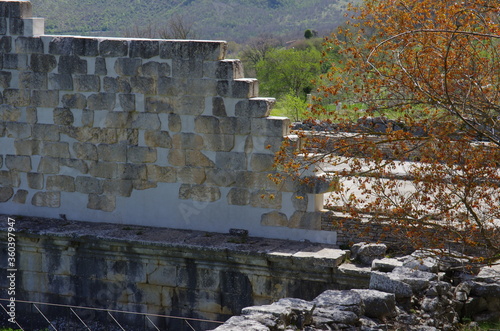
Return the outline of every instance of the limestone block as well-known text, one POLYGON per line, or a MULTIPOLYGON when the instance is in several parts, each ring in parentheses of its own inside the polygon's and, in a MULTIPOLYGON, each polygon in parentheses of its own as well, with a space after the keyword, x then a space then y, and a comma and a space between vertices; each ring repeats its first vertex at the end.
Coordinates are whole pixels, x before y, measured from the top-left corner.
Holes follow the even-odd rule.
POLYGON ((220 169, 214 168, 216 169, 207 169, 207 184, 213 185, 221 187, 226 187, 233 186, 236 182, 236 173, 233 171, 226 170, 220 169))
POLYGON ((40 72, 47 73, 53 71, 57 66, 57 61, 54 55, 42 54, 32 54, 30 58, 30 67, 32 71, 36 72, 40 72))
POLYGON ((147 275, 148 283, 154 285, 160 285, 164 287, 176 287, 177 285, 176 279, 177 271, 177 267, 173 265, 154 265, 151 272, 148 272, 147 275))
MULTIPOLYGON (((13 202, 21 204, 25 204, 27 199, 28 193, 28 191, 24 190, 17 190, 13 198, 13 202)), ((0 194, 1 196, 1 192, 0 194)))
POLYGON ((11 199, 14 194, 14 192, 13 188, 9 187, 0 187, 0 203, 2 202, 6 202, 11 199))
MULTIPOLYGON (((87 107, 87 101, 86 96, 80 93, 75 93, 77 94, 66 94, 62 96, 61 100, 64 107, 69 108, 83 109, 87 107)), ((50 80, 53 87, 55 88, 55 84, 59 84, 52 81, 52 77, 54 77, 54 79, 59 79, 54 76, 50 76, 49 79, 50 80)), ((67 78, 63 78, 60 76, 65 76, 69 77, 70 80, 71 78, 71 85, 72 83, 72 79, 70 75, 56 75, 60 78, 61 78, 65 80, 67 78)))
POLYGON ((233 188, 228 192, 227 196, 227 200, 229 205, 241 205, 239 206, 248 205, 250 202, 250 197, 251 197, 250 193, 247 189, 237 188, 233 188))
POLYGON ((89 194, 101 194, 103 193, 103 189, 102 180, 100 180, 96 178, 90 177, 78 176, 75 180, 75 191, 82 193, 89 194))
POLYGON ((182 122, 180 116, 177 114, 169 114, 168 117, 168 126, 170 131, 175 132, 180 132, 182 129, 182 122))
POLYGON ((175 134, 172 138, 172 145, 174 149, 182 149, 187 150, 185 149, 194 150, 199 150, 203 148, 203 138, 199 135, 192 133, 178 133, 180 134, 175 134))
POLYGON ((159 55, 159 41, 155 40, 134 40, 130 42, 130 57, 133 58, 139 57, 140 58, 148 59, 159 55))
POLYGON ((179 58, 183 59, 196 58, 207 61, 215 61, 222 60, 225 56, 227 48, 227 43, 222 41, 203 41, 181 40, 176 40, 174 41, 160 41, 160 58, 165 59, 174 59, 179 58))
POLYGON ((158 82, 158 95, 174 96, 183 95, 189 93, 190 91, 188 84, 188 78, 159 77, 158 82))
POLYGON ((59 91, 55 90, 35 90, 32 92, 32 96, 31 105, 32 105, 36 107, 40 107, 53 108, 58 106, 59 102, 59 91))
POLYGON ((27 172, 31 171, 31 159, 29 156, 19 155, 6 155, 5 158, 5 163, 6 167, 10 170, 15 170, 23 172, 27 172))
POLYGON ((103 187, 104 194, 109 195, 119 196, 130 197, 133 187, 132 181, 130 180, 114 179, 106 179, 108 180, 104 180, 103 187))
POLYGON ((177 181, 177 176, 176 169, 172 167, 165 167, 156 165, 148 164, 147 167, 147 178, 152 181, 155 182, 160 182, 173 183, 177 181))
POLYGON ((218 81, 217 88, 217 93, 221 96, 225 97, 240 98, 252 98, 258 96, 258 81, 255 79, 238 79, 234 80, 222 80, 218 81))
MULTIPOLYGON (((71 75, 69 74, 56 74, 52 73, 50 74, 49 75, 49 85, 51 89, 60 90, 72 91, 73 89, 73 79, 71 75)), ((67 96, 68 95, 64 95, 62 99, 64 105, 65 99, 63 98, 67 96)), ((83 107, 70 107, 73 108, 85 108, 83 107)))
POLYGON ((76 91, 81 92, 99 92, 100 90, 100 77, 96 75, 74 75, 74 86, 76 91))
POLYGON ((189 184, 202 184, 205 182, 206 176, 205 170, 204 168, 194 167, 184 167, 177 170, 177 178, 179 182, 189 184))
POLYGON ((0 170, 0 185, 5 186, 18 187, 20 184, 20 179, 18 171, 14 171, 0 170))
POLYGON ((252 98, 250 99, 240 101, 236 104, 235 111, 236 116, 249 117, 268 117, 276 101, 274 98, 252 98))
POLYGON ((42 154, 45 156, 59 158, 70 158, 69 148, 69 144, 66 142, 44 142, 42 146, 42 154))
POLYGON ((214 164, 212 160, 200 151, 198 150, 186 150, 185 153, 186 161, 186 165, 188 166, 209 167, 214 167, 214 164))
POLYGON ((291 198, 291 201, 293 206, 295 210, 304 212, 307 211, 309 199, 308 194, 300 192, 294 192, 291 198))
POLYGON ((129 145, 135 146, 138 145, 139 134, 139 130, 137 129, 120 129, 115 131, 117 131, 118 138, 117 136, 118 142, 123 142, 129 145))
POLYGON ((99 43, 98 39, 94 38, 84 37, 78 37, 73 39, 73 51, 75 55, 80 56, 94 57, 98 56, 99 52, 99 43))
POLYGON ((74 178, 70 176, 64 175, 56 175, 54 176, 47 176, 46 189, 52 191, 57 191, 74 192, 75 190, 75 185, 74 178))
POLYGON ((14 122, 19 121, 19 120, 21 116, 21 109, 7 104, 1 104, 0 107, 0 121, 14 122))
POLYGON ((252 118, 251 122, 251 126, 252 132, 256 135, 276 137, 282 137, 289 134, 290 128, 289 128, 291 123, 289 118, 284 117, 268 117, 264 118, 252 118))
POLYGON ((15 18, 11 18, 8 20, 9 26, 9 34, 12 35, 24 35, 25 33, 24 24, 24 20, 22 19, 15 18))
POLYGON ((170 65, 167 63, 161 63, 153 61, 149 61, 149 62, 144 63, 139 70, 139 74, 143 76, 150 77, 158 77, 156 78, 170 76, 171 70, 170 65))
POLYGON ((155 79, 151 77, 147 77, 135 76, 130 78, 130 85, 132 89, 132 92, 137 93, 139 93, 147 95, 151 95, 156 94, 157 88, 157 84, 155 79))
POLYGON ((24 54, 39 53, 44 53, 44 48, 43 43, 40 37, 21 37, 21 36, 15 39, 15 47, 16 53, 24 54))
POLYGON ((173 103, 174 113, 181 115, 191 115, 195 116, 203 113, 205 109, 205 97, 185 95, 172 99, 173 103))
POLYGON ((158 114, 152 113, 134 113, 132 118, 132 122, 130 127, 133 129, 152 130, 159 130, 161 126, 161 123, 158 114))
POLYGON ((106 39, 104 40, 100 40, 99 45, 99 55, 103 57, 123 57, 128 55, 128 43, 126 40, 110 39, 106 39))
POLYGON ((116 101, 116 95, 113 93, 98 93, 90 95, 87 99, 87 107, 91 110, 107 110, 111 111, 114 109, 116 101))
POLYGON ((60 192, 37 192, 33 195, 32 200, 32 204, 35 206, 42 207, 59 208, 60 206, 60 192))
POLYGON ((142 60, 141 59, 133 58, 118 58, 115 63, 114 68, 115 70, 118 75, 127 76, 134 76, 138 75, 139 69, 139 68, 142 64, 142 60))
POLYGON ((71 168, 79 172, 79 173, 86 174, 88 171, 88 167, 86 162, 82 160, 78 159, 73 159, 61 158, 60 160, 59 158, 60 167, 64 167, 71 168))
POLYGON ((164 113, 172 113, 173 111, 173 107, 172 102, 169 97, 163 96, 147 96, 145 102, 145 111, 147 112, 164 113))
MULTIPOLYGON (((12 73, 10 72, 0 71, 0 88, 2 88, 6 89, 10 87, 12 77, 12 73)), ((2 63, 2 62, 0 59, 0 68, 2 63)))
POLYGON ((204 74, 203 69, 204 69, 203 60, 195 57, 183 59, 177 58, 172 59, 172 77, 179 78, 203 78, 204 74))
POLYGON ((243 66, 240 60, 234 59, 228 59, 222 60, 217 62, 216 67, 216 78, 222 80, 232 80, 237 79, 244 78, 244 73, 243 66))
POLYGON ((120 178, 123 171, 123 166, 116 163, 106 162, 97 162, 90 164, 89 171, 90 175, 94 177, 111 179, 116 178, 120 178))
POLYGON ((131 91, 130 81, 130 77, 120 77, 116 78, 112 77, 104 77, 103 82, 103 88, 105 92, 110 93, 130 93, 131 91))
POLYGON ((219 121, 216 117, 210 116, 197 116, 195 119, 195 131, 198 133, 216 134, 220 133, 220 128, 219 121))
POLYGON ((61 37, 56 37, 52 39, 49 43, 49 54, 58 55, 73 55, 73 44, 74 38, 72 37, 60 36, 61 37))
POLYGON ((29 106, 31 102, 31 98, 30 91, 25 89, 5 89, 3 92, 4 102, 7 104, 17 107, 24 107, 29 106))
POLYGON ((228 134, 232 134, 243 135, 250 134, 251 122, 249 118, 241 117, 223 117, 219 118, 221 130, 222 133, 228 134))
POLYGON ((120 178, 120 179, 131 180, 146 180, 147 178, 147 169, 146 165, 140 164, 135 164, 127 163, 123 165, 123 172, 120 178))
POLYGON ((226 152, 231 151, 234 147, 235 143, 235 139, 234 135, 218 134, 203 134, 204 145, 204 149, 209 151, 226 152))
POLYGON ((119 94, 118 96, 120 105, 123 111, 129 112, 136 111, 135 95, 136 94, 119 94))
POLYGON ((96 161, 98 159, 97 148, 95 145, 88 143, 84 143, 77 142, 73 143, 73 149, 78 159, 88 160, 92 160, 96 161))
POLYGON ((168 132, 169 131, 146 131, 144 134, 145 141, 147 146, 151 147, 172 148, 172 140, 168 132))
POLYGON ((195 96, 199 96, 210 97, 216 94, 217 81, 213 79, 202 78, 200 79, 188 79, 187 83, 188 85, 188 89, 189 93, 195 96))
POLYGON ((33 173, 29 172, 31 173, 27 173, 27 178, 28 186, 33 189, 37 189, 39 190, 43 189, 44 181, 44 175, 41 173, 33 173))
POLYGON ((80 74, 84 75, 87 74, 87 61, 75 55, 68 55, 70 56, 65 55, 59 57, 58 68, 58 74, 80 74))
MULTIPOLYGON (((34 107, 27 107, 26 110, 26 122, 30 124, 34 124, 37 123, 38 120, 37 115, 37 109, 34 107)), ((1 131, 1 128, 0 130, 1 131)), ((1 136, 1 133, 0 134, 1 136)))
POLYGON ((60 133, 57 127, 58 126, 47 124, 35 124, 33 127, 33 138, 37 140, 48 141, 59 141, 59 135, 60 133))
POLYGON ((136 190, 145 190, 158 187, 156 182, 139 180, 133 180, 133 189, 136 190))
POLYGON ((264 190, 260 190, 251 192, 250 203, 253 207, 260 208, 281 209, 282 200, 282 196, 280 192, 276 191, 264 190))
POLYGON ((212 100, 212 113, 214 116, 223 117, 227 116, 226 107, 225 108, 224 98, 220 97, 213 97, 212 100))
POLYGON ((14 146, 16 150, 16 154, 19 155, 26 155, 28 156, 40 154, 40 141, 34 140, 17 140, 15 141, 14 142, 14 146))
POLYGON ((47 74, 42 72, 20 72, 19 75, 19 87, 22 89, 47 89, 48 87, 48 81, 47 74))
POLYGON ((8 29, 7 23, 7 19, 5 17, 1 16, 0 19, 0 35, 4 35, 7 34, 7 27, 8 29))
POLYGON ((321 230, 321 212, 308 212, 296 211, 290 218, 289 227, 294 228, 306 229, 317 230, 321 230))
POLYGON ((175 148, 170 150, 168 156, 168 163, 174 166, 185 166, 186 164, 186 158, 185 151, 181 149, 175 149, 175 148))
POLYGON ((6 1, 4 2, 0 2, 0 10, 1 16, 5 17, 18 18, 27 18, 32 17, 32 6, 31 2, 17 1, 6 1))
POLYGON ((216 152, 216 159, 215 163, 217 168, 229 170, 247 170, 247 157, 245 153, 239 152, 216 152))
POLYGON ((156 149, 148 147, 132 146, 131 146, 127 148, 127 161, 133 163, 152 163, 156 162, 157 158, 157 153, 156 149))
POLYGON ((28 55, 24 54, 3 54, 3 69, 20 70, 27 70, 28 68, 28 55))
POLYGON ((65 108, 58 108, 54 109, 54 123, 58 125, 68 126, 73 125, 74 119, 73 113, 69 109, 65 108))
POLYGON ((257 153, 252 155, 251 160, 251 169, 254 171, 259 172, 270 171, 274 169, 274 155, 270 154, 259 154, 257 153))
POLYGON ((99 144, 97 147, 98 160, 106 162, 126 162, 127 158, 127 148, 126 144, 99 144))
POLYGON ((104 211, 107 212, 112 212, 116 207, 116 199, 114 196, 102 195, 93 194, 89 194, 87 208, 91 209, 104 211))
POLYGON ((214 187, 202 185, 198 185, 182 184, 179 190, 179 199, 189 199, 197 201, 212 202, 219 200, 221 197, 221 193, 218 187, 214 187))
POLYGON ((286 215, 280 212, 276 211, 271 211, 273 212, 266 213, 262 215, 260 224, 264 226, 284 226, 284 227, 288 226, 288 219, 286 215))
POLYGON ((94 73, 95 75, 106 76, 108 73, 105 58, 99 57, 98 56, 95 60, 95 68, 94 73))
POLYGON ((128 112, 108 112, 105 119, 104 126, 107 128, 127 128, 132 118, 131 114, 128 112))
POLYGON ((47 157, 42 157, 39 164, 37 169, 38 173, 47 174, 55 174, 59 173, 60 168, 59 166, 59 162, 57 158, 47 157))

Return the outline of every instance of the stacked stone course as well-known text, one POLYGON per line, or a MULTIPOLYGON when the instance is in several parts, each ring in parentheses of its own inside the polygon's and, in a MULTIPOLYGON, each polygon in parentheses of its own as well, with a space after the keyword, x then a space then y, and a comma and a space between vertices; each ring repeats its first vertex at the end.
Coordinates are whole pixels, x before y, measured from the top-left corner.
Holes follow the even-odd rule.
POLYGON ((301 188, 306 204, 295 211, 295 185, 277 187, 267 176, 273 172, 273 153, 279 149, 284 136, 289 133, 289 118, 269 117, 275 99, 258 97, 258 81, 244 77, 241 61, 224 59, 227 44, 222 41, 196 41, 102 38, 44 35, 42 19, 32 18, 31 3, 24 1, 1 1, 0 6, 0 200, 0 210, 4 213, 54 217, 62 213, 73 219, 179 227, 226 231, 231 227, 251 229, 254 235, 269 235, 266 226, 314 230, 308 234, 275 230, 283 236, 298 239, 329 238, 320 240, 334 242, 334 234, 325 235, 321 230, 321 192, 301 188), (215 209, 221 225, 215 227, 200 223, 215 209), (196 215, 194 220, 157 219, 159 215, 174 218, 187 214, 178 208, 182 205, 187 206, 189 216, 196 215), (152 202, 152 195, 164 197, 161 206, 152 202), (128 208, 145 208, 141 213, 129 212, 128 208), (222 211, 229 207, 230 215, 222 211))

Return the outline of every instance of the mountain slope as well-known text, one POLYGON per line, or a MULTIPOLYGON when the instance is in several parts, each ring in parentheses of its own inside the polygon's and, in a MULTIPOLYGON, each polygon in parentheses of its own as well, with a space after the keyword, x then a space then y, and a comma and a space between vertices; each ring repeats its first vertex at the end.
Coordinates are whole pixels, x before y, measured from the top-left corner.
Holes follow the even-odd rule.
POLYGON ((46 33, 120 36, 124 29, 133 25, 161 24, 174 15, 179 15, 192 24, 198 38, 205 39, 222 39, 243 42, 262 33, 269 33, 293 38, 302 36, 305 29, 315 29, 321 34, 327 34, 344 21, 344 16, 348 0, 188 0, 108 0, 104 1, 98 0, 31 0, 35 15, 46 19, 46 33))

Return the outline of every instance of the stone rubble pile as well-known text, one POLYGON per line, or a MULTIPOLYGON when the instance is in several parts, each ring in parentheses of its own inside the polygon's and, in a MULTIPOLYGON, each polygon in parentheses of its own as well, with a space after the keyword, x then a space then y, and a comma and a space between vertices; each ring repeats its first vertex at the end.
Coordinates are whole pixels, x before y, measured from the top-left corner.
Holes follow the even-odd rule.
POLYGON ((384 258, 385 252, 384 245, 359 243, 353 246, 351 260, 361 264, 371 264, 369 289, 327 290, 311 301, 292 298, 285 298, 271 304, 244 308, 239 316, 233 317, 213 331, 234 331, 243 330, 266 331, 289 330, 396 330, 396 329, 429 331, 434 330, 456 330, 464 323, 472 321, 472 325, 483 321, 500 322, 500 265, 482 267, 475 276, 464 267, 460 259, 429 257, 421 251, 417 251, 408 256, 397 258, 384 258))

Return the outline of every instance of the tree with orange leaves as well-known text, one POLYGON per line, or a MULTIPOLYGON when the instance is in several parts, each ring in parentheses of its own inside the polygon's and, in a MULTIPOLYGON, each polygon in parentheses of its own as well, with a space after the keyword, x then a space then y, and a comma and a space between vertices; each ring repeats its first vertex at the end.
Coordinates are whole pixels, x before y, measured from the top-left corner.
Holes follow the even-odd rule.
POLYGON ((500 9, 497 1, 485 0, 456 1, 448 0, 365 0, 361 6, 351 8, 354 12, 353 20, 325 41, 330 49, 339 49, 343 60, 333 63, 320 88, 312 112, 315 118, 329 118, 322 122, 326 132, 300 133, 306 142, 301 150, 283 149, 276 159, 285 171, 297 175, 305 168, 324 169, 333 178, 339 178, 328 207, 352 220, 384 225, 393 235, 398 234, 414 248, 426 248, 449 255, 453 252, 472 254, 471 262, 494 262, 500 258, 500 9))

